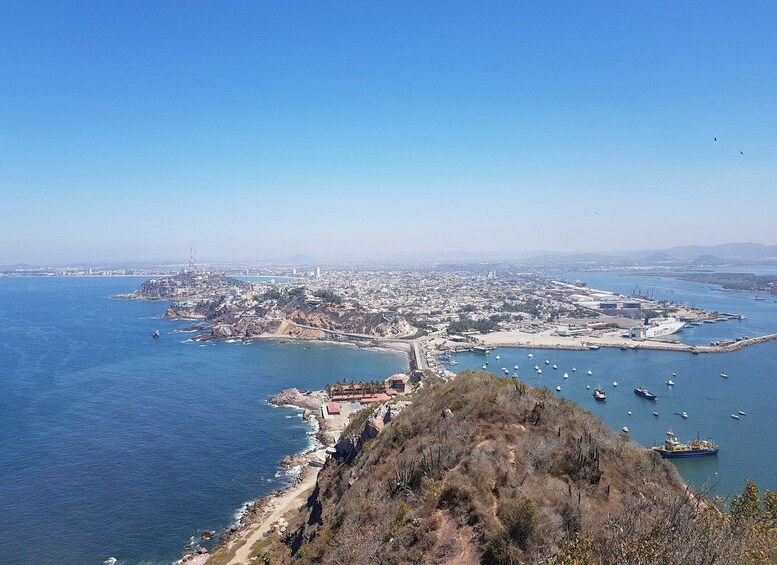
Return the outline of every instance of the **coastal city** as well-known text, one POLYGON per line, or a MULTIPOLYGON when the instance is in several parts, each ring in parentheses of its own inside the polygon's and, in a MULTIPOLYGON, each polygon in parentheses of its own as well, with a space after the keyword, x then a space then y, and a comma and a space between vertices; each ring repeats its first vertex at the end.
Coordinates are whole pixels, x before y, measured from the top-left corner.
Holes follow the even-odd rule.
POLYGON ((777 3, 773 2, 235 2, 168 0, 33 2, 16 0, 0 7, 0 492, 0 565, 777 565, 777 110, 777 3))

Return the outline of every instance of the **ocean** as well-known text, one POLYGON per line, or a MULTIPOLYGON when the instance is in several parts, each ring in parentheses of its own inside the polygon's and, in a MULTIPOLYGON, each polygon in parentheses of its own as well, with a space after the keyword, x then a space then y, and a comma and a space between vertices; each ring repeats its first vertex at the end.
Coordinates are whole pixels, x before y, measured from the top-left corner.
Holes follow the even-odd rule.
POLYGON ((0 278, 0 562, 18 564, 101 563, 112 555, 122 564, 168 564, 179 558, 188 539, 206 529, 223 530, 233 523, 241 506, 288 484, 290 478, 279 470, 281 457, 305 450, 311 443, 310 428, 297 409, 271 407, 265 400, 286 387, 318 388, 342 378, 380 379, 408 368, 405 354, 320 343, 284 343, 272 341, 200 343, 188 341, 194 334, 176 332, 190 324, 161 319, 167 303, 117 301, 110 296, 135 290, 144 278, 0 278), (161 339, 150 337, 159 328, 161 339))
MULTIPOLYGON (((681 441, 710 437, 720 446, 719 456, 675 462, 681 475, 695 487, 725 497, 742 490, 746 479, 754 480, 762 489, 777 490, 777 342, 773 341, 729 353, 693 355, 683 352, 607 349, 581 351, 499 348, 487 356, 481 353, 460 353, 452 370, 479 369, 488 359, 488 370, 501 375, 503 366, 512 375, 517 364, 519 378, 536 386, 563 387, 558 394, 575 402, 599 416, 616 431, 628 426, 630 438, 648 447, 662 442, 669 427, 681 441), (644 386, 659 397, 654 402, 636 396, 633 389, 644 386), (591 394, 598 385, 608 393, 607 403, 596 402, 591 394), (747 412, 738 421, 730 417, 740 411, 747 412), (681 418, 678 413, 688 412, 688 419, 681 418), (535 364, 542 369, 541 375, 534 371, 535 364), (671 387, 664 384, 670 379, 676 383, 671 387)), ((612 272, 570 272, 553 275, 560 280, 581 280, 594 288, 631 294, 637 285, 642 291, 652 291, 654 298, 686 303, 722 312, 746 314, 746 318, 689 328, 674 336, 685 343, 702 344, 715 340, 777 332, 777 304, 772 296, 759 300, 763 293, 727 292, 716 286, 645 275, 624 275, 612 272)))

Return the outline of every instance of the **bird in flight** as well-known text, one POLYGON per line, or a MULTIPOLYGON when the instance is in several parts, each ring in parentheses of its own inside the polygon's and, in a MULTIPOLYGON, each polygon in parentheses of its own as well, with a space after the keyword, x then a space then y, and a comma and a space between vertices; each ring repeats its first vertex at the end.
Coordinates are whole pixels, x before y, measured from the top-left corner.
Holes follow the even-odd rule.
POLYGON ((594 214, 598 215, 596 216, 601 216, 601 214, 595 211, 594 210, 594 214))

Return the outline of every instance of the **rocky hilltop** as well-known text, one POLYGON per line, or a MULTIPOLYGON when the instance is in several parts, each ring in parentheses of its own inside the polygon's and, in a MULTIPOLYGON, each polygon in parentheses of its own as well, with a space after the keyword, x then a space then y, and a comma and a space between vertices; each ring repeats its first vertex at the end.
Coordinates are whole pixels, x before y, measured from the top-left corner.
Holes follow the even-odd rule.
POLYGON ((241 338, 246 339, 268 336, 314 339, 346 334, 371 338, 393 338, 413 335, 416 329, 401 316, 388 316, 381 313, 367 312, 352 306, 319 299, 295 288, 296 294, 257 293, 249 291, 238 296, 222 296, 212 301, 171 306, 165 316, 181 319, 201 319, 204 323, 196 327, 201 331, 201 339, 241 338))
POLYGON ((248 291, 251 287, 250 283, 221 274, 185 272, 173 276, 156 279, 151 279, 143 283, 139 289, 129 294, 119 295, 118 298, 133 300, 205 300, 227 295, 234 289, 241 291, 248 291))
POLYGON ((319 473, 314 490, 298 515, 290 517, 289 533, 280 538, 271 537, 255 547, 256 555, 273 563, 381 563, 500 564, 537 563, 559 564, 660 563, 767 563, 777 559, 777 508, 764 510, 757 495, 742 495, 727 512, 688 490, 674 468, 654 452, 617 435, 592 414, 547 390, 482 372, 464 372, 448 383, 428 383, 414 396, 412 404, 385 405, 360 412, 341 436, 334 455, 319 473))

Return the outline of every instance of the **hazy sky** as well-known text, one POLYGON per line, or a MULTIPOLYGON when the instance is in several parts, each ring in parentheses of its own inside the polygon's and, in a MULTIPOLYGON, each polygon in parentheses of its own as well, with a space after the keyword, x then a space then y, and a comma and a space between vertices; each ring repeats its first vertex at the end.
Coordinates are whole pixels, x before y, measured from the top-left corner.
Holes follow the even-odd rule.
POLYGON ((0 13, 0 263, 185 258, 193 245, 203 260, 255 258, 293 254, 421 253, 430 251, 495 249, 608 250, 744 241, 777 243, 777 2, 387 2, 21 1, 3 0, 0 13))

